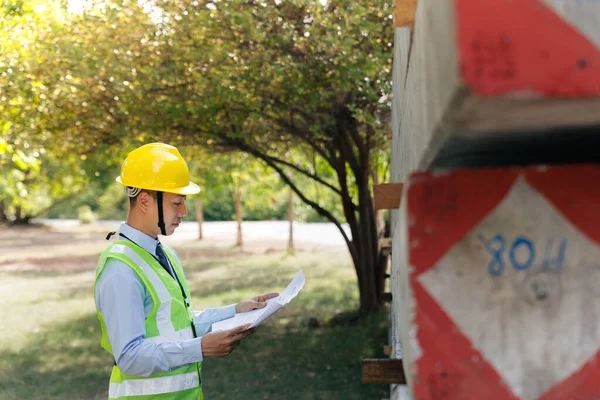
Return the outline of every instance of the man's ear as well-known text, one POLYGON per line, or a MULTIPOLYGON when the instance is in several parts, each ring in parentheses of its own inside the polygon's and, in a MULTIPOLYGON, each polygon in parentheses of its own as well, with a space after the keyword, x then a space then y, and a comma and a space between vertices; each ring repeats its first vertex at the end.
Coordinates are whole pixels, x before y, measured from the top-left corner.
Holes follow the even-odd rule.
POLYGON ((152 200, 152 196, 148 193, 144 191, 143 191, 138 195, 137 202, 137 206, 142 212, 147 213, 150 205, 150 203, 152 200))

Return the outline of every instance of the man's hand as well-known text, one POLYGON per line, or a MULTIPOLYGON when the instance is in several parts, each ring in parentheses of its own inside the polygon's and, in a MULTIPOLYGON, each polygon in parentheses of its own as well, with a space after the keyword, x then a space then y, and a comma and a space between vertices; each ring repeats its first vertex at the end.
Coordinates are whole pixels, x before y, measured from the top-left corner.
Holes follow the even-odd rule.
POLYGON ((241 302, 236 305, 236 313, 241 313, 251 311, 255 309, 262 308, 266 306, 266 300, 279 296, 279 293, 269 293, 263 295, 257 296, 250 300, 246 300, 241 302))
POLYGON ((212 332, 202 336, 201 344, 203 357, 217 358, 229 356, 233 350, 240 345, 242 339, 247 337, 255 332, 257 328, 247 329, 251 324, 247 324, 240 327, 225 331, 212 332))

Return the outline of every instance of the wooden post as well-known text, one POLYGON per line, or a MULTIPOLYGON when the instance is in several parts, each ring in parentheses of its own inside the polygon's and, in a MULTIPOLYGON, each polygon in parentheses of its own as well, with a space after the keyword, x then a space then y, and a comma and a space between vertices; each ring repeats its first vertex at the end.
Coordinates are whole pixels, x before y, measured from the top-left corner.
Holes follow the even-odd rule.
POLYGON ((0 223, 6 222, 8 219, 6 213, 6 209, 4 200, 0 200, 0 223))
POLYGON ((198 240, 202 240, 203 238, 203 225, 204 219, 202 201, 198 198, 196 201, 196 220, 198 224, 198 240))
POLYGON ((241 189, 238 181, 235 185, 235 205, 237 224, 237 233, 236 246, 243 247, 242 221, 242 198, 241 189))
POLYGON ((293 253, 294 251, 293 229, 294 215, 294 206, 293 202, 294 198, 293 191, 290 187, 289 189, 288 208, 289 233, 288 248, 288 253, 293 253))

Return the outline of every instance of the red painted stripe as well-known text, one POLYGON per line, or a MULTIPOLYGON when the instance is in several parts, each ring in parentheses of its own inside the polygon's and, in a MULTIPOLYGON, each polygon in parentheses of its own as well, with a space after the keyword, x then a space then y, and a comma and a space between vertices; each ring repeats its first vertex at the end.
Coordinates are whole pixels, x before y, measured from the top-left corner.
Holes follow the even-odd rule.
POLYGON ((598 353, 577 372, 557 385, 551 388, 547 393, 540 397, 540 400, 562 400, 566 399, 589 400, 598 400, 600 392, 600 379, 598 379, 598 365, 600 365, 600 353, 598 353))
POLYGON ((546 97, 559 96, 578 97, 600 95, 600 51, 595 45, 549 7, 539 0, 455 0, 457 13, 458 35, 458 43, 460 54, 460 72, 463 80, 477 94, 485 96, 496 96, 518 92, 532 92, 546 97))
POLYGON ((528 169, 525 176, 530 185, 535 188, 548 199, 563 216, 581 232, 600 246, 600 166, 594 165, 573 165, 571 166, 554 167, 542 169, 528 169))
POLYGON ((416 374, 413 378, 415 400, 518 400, 494 368, 485 360, 480 352, 472 346, 471 342, 459 329, 438 304, 416 280, 416 276, 412 276, 412 284, 417 304, 417 309, 415 321, 418 342, 423 352, 423 356, 416 362, 416 374))
POLYGON ((446 175, 435 175, 431 173, 417 173, 411 176, 407 194, 408 206, 410 242, 419 246, 410 246, 410 262, 416 269, 417 274, 424 272, 432 267, 453 245, 459 241, 505 197, 517 176, 519 169, 507 169, 458 170, 446 175))

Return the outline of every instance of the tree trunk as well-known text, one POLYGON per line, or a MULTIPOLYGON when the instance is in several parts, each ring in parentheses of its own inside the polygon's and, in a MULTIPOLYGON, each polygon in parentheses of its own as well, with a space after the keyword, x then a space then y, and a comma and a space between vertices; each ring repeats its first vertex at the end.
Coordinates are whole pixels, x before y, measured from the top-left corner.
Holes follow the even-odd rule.
POLYGON ((370 162, 367 142, 366 148, 359 149, 359 157, 360 161, 357 169, 353 169, 353 174, 355 175, 358 192, 359 236, 359 242, 360 266, 354 266, 361 270, 362 278, 359 274, 359 285, 362 289, 361 291, 359 311, 361 315, 368 315, 382 309, 383 305, 381 293, 382 287, 379 256, 380 252, 378 236, 377 222, 370 187, 370 162))
POLYGON ((359 213, 361 222, 359 226, 361 240, 359 244, 360 248, 360 258, 361 264, 359 267, 362 273, 362 280, 359 280, 359 286, 362 287, 361 294, 359 311, 361 315, 367 315, 382 309, 381 294, 377 292, 381 285, 377 283, 379 279, 378 246, 374 216, 370 194, 364 189, 359 189, 359 196, 361 196, 359 213))
POLYGON ((240 187, 238 183, 235 187, 235 206, 237 221, 237 235, 236 246, 243 247, 242 224, 242 197, 240 187))
POLYGON ((289 229, 288 252, 293 253, 295 249, 294 248, 293 231, 294 213, 293 198, 294 200, 293 191, 290 187, 289 190, 288 211, 289 229))
POLYGON ((6 207, 4 201, 1 201, 0 199, 0 223, 4 223, 8 221, 8 217, 6 211, 6 207))
POLYGON ((17 204, 15 207, 15 223, 21 223, 22 219, 22 209, 21 205, 17 204))
MULTIPOLYGON (((378 300, 381 305, 383 302, 381 294, 386 290, 385 285, 386 274, 390 256, 383 253, 381 248, 378 245, 378 257, 376 274, 376 289, 378 296, 378 300)), ((380 238, 390 237, 390 226, 389 221, 384 221, 384 225, 382 230, 377 229, 377 237, 380 238)))
POLYGON ((203 238, 203 226, 204 218, 203 211, 202 202, 199 198, 196 201, 196 220, 198 224, 198 240, 202 240, 203 238))

